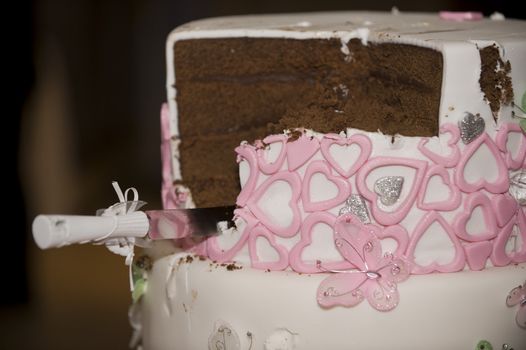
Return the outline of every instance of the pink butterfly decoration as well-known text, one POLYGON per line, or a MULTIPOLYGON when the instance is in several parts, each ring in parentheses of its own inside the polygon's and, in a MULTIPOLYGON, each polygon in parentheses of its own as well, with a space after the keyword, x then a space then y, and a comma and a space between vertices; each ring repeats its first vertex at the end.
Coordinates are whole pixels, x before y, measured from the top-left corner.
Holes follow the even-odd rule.
POLYGON ((347 270, 329 270, 323 267, 321 262, 317 261, 317 266, 321 271, 333 273, 321 282, 317 292, 317 301, 323 307, 331 307, 339 305, 349 307, 357 305, 366 298, 370 305, 380 311, 388 311, 396 307, 399 302, 399 295, 397 287, 397 283, 404 281, 408 278, 411 270, 409 261, 402 257, 397 257, 389 253, 382 255, 382 248, 379 240, 375 233, 375 226, 363 224, 357 217, 350 213, 339 216, 335 224, 335 243, 336 247, 343 257, 355 267, 347 270))
POLYGON ((516 321, 519 327, 526 328, 526 281, 522 284, 512 290, 507 297, 506 302, 507 306, 511 307, 519 304, 519 309, 516 316, 516 321))

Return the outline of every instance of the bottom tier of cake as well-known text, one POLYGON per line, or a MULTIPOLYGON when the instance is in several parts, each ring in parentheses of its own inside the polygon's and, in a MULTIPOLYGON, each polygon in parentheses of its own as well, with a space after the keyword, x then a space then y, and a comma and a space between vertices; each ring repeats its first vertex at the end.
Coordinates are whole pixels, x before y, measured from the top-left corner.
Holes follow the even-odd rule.
POLYGON ((507 307, 506 298, 512 289, 524 283, 526 279, 526 264, 497 268, 491 268, 477 272, 469 271, 444 274, 414 275, 399 285, 400 303, 393 311, 385 312, 376 311, 365 301, 354 307, 335 307, 327 310, 319 306, 316 299, 316 292, 320 282, 327 276, 256 270, 232 264, 218 264, 181 253, 168 256, 157 260, 148 274, 148 290, 137 306, 142 320, 143 349, 170 349, 174 350, 203 349, 243 350, 254 349, 276 350, 297 349, 308 350, 337 349, 476 349, 481 340, 491 343, 494 349, 501 349, 505 344, 514 349, 526 349, 526 330, 517 326, 516 316, 520 306, 507 307))

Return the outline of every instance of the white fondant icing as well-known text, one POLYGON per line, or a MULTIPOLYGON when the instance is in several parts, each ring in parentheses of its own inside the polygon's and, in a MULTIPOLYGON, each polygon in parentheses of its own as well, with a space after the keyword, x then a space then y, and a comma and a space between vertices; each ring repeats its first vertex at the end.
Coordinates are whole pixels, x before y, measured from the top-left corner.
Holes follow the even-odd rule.
POLYGON ((526 347, 525 331, 515 324, 516 309, 505 307, 506 294, 525 280, 526 263, 476 272, 470 271, 443 274, 415 275, 397 286, 402 300, 396 309, 388 313, 378 312, 364 303, 352 308, 339 307, 327 310, 320 307, 315 300, 316 291, 325 274, 317 275, 299 274, 292 272, 268 272, 245 268, 229 272, 225 267, 210 268, 210 261, 195 260, 189 264, 182 263, 174 272, 179 292, 175 299, 168 301, 176 311, 170 315, 163 312, 165 275, 171 268, 169 258, 163 258, 155 263, 149 277, 150 287, 143 300, 144 334, 143 343, 146 349, 172 350, 207 349, 209 337, 217 319, 226 320, 239 336, 241 349, 263 349, 267 338, 280 329, 287 329, 300 336, 298 349, 307 350, 329 349, 333 350, 362 349, 404 349, 413 348, 433 350, 454 349, 473 349, 478 341, 484 339, 495 345, 507 343, 518 349, 526 347), (192 289, 199 293, 189 314, 181 306, 192 299, 192 289), (249 331, 254 337, 244 337, 249 331))
POLYGON ((266 338, 264 345, 264 350, 291 350, 296 349, 299 342, 299 335, 285 328, 278 328, 270 335, 266 338))

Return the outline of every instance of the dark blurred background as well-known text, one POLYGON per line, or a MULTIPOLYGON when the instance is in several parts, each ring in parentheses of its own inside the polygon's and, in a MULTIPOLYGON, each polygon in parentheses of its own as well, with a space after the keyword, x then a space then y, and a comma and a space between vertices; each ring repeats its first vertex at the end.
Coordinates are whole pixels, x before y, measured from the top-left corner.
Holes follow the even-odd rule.
POLYGON ((4 169, 4 193, 9 193, 4 225, 2 281, 0 285, 0 349, 126 349, 131 333, 127 318, 127 309, 131 301, 128 286, 128 274, 123 259, 98 246, 74 246, 42 252, 37 249, 32 240, 29 229, 32 218, 38 213, 92 214, 97 208, 106 207, 118 201, 111 186, 111 180, 118 180, 123 188, 135 186, 152 209, 160 206, 159 108, 165 97, 165 40, 171 29, 185 22, 205 17, 240 14, 340 10, 390 10, 394 5, 403 11, 475 10, 483 12, 486 16, 497 10, 508 17, 525 18, 518 1, 384 1, 290 0, 286 1, 198 0, 90 0, 19 0, 3 9, 9 27, 3 30, 8 46, 4 50, 6 85, 7 112, 3 117, 8 163, 4 169))

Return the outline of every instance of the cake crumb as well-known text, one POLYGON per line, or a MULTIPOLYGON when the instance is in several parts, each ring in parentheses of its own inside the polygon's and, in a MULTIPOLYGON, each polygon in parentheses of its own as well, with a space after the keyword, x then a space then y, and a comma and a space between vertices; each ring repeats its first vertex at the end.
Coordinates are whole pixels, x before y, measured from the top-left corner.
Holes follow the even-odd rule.
POLYGON ((241 266, 237 266, 235 263, 231 263, 227 265, 226 264, 226 268, 228 271, 232 271, 242 269, 242 267, 241 266))
POLYGON ((297 141, 303 134, 303 132, 301 130, 295 129, 289 133, 289 136, 287 140, 287 143, 297 141))

